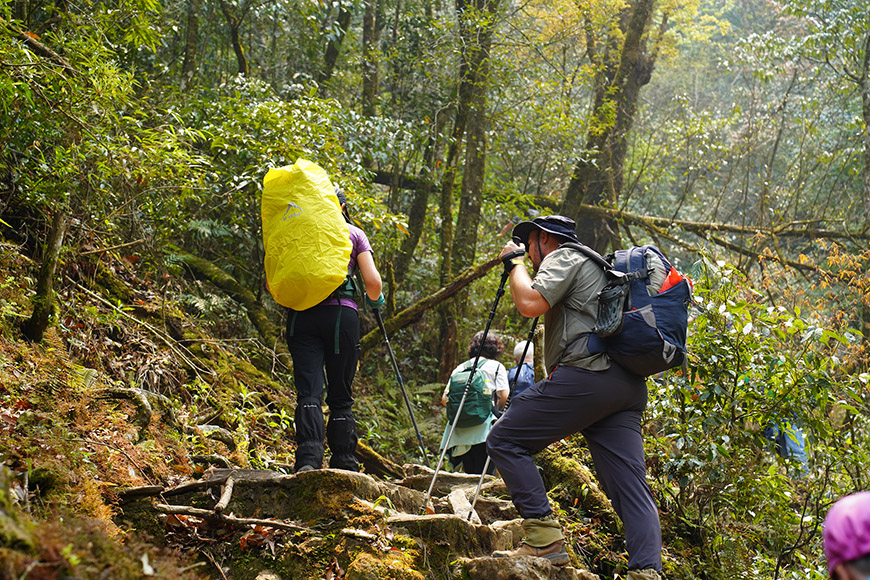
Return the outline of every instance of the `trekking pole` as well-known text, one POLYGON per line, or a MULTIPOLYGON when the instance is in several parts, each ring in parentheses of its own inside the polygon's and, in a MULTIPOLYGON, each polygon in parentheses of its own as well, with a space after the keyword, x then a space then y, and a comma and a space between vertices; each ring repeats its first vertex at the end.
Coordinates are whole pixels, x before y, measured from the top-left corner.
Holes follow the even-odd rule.
MULTIPOLYGON (((507 412, 511 402, 512 397, 520 372, 521 367, 524 362, 530 345, 534 337, 539 317, 536 317, 532 323, 522 355, 520 359, 520 364, 517 368, 517 372, 509 385, 509 392, 503 412, 507 412)), ((483 482, 491 461, 490 457, 487 453, 487 458, 473 497, 467 521, 471 521, 475 506, 481 490, 483 482)))
POLYGON ((448 449, 450 441, 456 428, 471 382, 477 369, 477 365, 490 327, 495 315, 498 303, 505 292, 504 288, 513 265, 510 260, 524 255, 524 250, 517 250, 503 257, 504 270, 501 277, 496 296, 486 323, 482 341, 471 367, 469 375, 465 385, 463 395, 459 403, 453 422, 450 427, 446 441, 442 449, 429 487, 424 497, 423 510, 427 509, 438 474, 448 449))
POLYGON ((379 309, 373 309, 374 315, 384 338, 392 363, 400 387, 414 427, 422 455, 426 465, 430 465, 430 460, 414 415, 411 404, 402 379, 397 362, 388 337, 379 309))

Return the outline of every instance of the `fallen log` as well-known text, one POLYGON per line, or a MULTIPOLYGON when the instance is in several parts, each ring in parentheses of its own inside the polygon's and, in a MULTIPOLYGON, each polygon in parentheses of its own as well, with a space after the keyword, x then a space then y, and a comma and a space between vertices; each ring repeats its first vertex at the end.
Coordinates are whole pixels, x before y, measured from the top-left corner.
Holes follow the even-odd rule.
POLYGON ((271 345, 281 361, 288 365, 290 361, 289 353, 278 328, 269 318, 263 306, 252 292, 241 284, 232 276, 206 259, 180 252, 175 255, 179 261, 186 266, 197 279, 204 279, 212 283, 244 306, 249 318, 266 345, 271 345))
MULTIPOLYGON (((426 312, 436 305, 447 300, 474 281, 484 276, 494 267, 500 263, 500 259, 496 257, 487 261, 468 268, 439 290, 404 309, 388 319, 384 320, 384 327, 389 336, 411 324, 417 320, 426 312)), ((372 348, 383 339, 379 330, 375 329, 363 336, 360 341, 361 354, 372 348)))

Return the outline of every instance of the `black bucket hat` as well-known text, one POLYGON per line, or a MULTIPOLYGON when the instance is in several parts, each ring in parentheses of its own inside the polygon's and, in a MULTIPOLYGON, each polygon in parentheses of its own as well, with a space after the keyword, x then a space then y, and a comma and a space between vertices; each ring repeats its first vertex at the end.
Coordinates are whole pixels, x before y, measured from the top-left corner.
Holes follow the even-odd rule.
POLYGON ((536 217, 531 221, 520 222, 513 230, 512 237, 520 239, 524 245, 528 246, 528 239, 531 231, 534 229, 542 230, 552 234, 564 237, 571 241, 579 241, 576 235, 575 230, 576 224, 572 219, 558 215, 536 217))

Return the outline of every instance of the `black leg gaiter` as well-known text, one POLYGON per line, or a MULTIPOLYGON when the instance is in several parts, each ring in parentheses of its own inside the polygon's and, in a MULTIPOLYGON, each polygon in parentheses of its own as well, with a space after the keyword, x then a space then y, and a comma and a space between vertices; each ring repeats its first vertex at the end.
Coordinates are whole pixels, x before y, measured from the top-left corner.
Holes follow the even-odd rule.
POLYGON ((329 464, 331 468, 343 469, 353 471, 359 471, 359 464, 355 455, 358 440, 354 416, 350 411, 338 414, 331 415, 327 427, 327 438, 330 450, 332 454, 329 464))
POLYGON ((295 422, 297 449, 294 470, 298 470, 304 465, 309 465, 317 469, 322 467, 324 452, 324 419, 320 400, 316 398, 305 398, 298 401, 295 413, 295 422))

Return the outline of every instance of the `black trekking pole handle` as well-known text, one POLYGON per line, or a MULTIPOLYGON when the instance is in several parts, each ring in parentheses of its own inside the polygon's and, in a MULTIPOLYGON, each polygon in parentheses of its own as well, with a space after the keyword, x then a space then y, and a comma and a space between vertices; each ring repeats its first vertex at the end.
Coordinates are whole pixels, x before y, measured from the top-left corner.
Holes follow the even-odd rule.
MULTIPOLYGON (((459 403, 456 414, 441 452, 428 489, 424 497, 423 509, 426 510, 439 472, 448 449, 450 441, 456 428, 466 397, 480 358, 485 340, 483 340, 478 350, 470 370, 471 371, 465 385, 463 395, 459 403)), ((496 312, 499 301, 505 292, 504 288, 508 278, 510 271, 506 266, 500 278, 498 290, 486 323, 483 335, 484 339, 487 336, 496 312)))
POLYGON ((425 464, 429 466, 430 460, 414 415, 410 401, 393 351, 379 309, 373 309, 374 316, 383 335, 401 391, 411 419, 425 464))
MULTIPOLYGON (((501 260, 504 266, 505 272, 509 272, 518 264, 514 262, 514 259, 523 257, 525 254, 525 249, 519 248, 503 256, 501 260)), ((514 236, 512 240, 517 246, 522 245, 522 240, 518 236, 514 236)))
POLYGON ((505 271, 509 273, 517 264, 513 262, 514 259, 523 257, 525 255, 525 251, 522 249, 518 249, 502 257, 502 262, 504 266, 505 271))
MULTIPOLYGON (((531 345, 538 323, 539 317, 536 317, 532 323, 522 355, 520 359, 520 364, 514 377, 509 384, 509 392, 503 412, 507 412, 511 401, 520 372, 520 369, 525 360, 530 345, 531 345)), ((467 521, 471 521, 475 506, 481 490, 483 482, 491 461, 491 458, 487 454, 487 458, 473 497, 467 521)))

